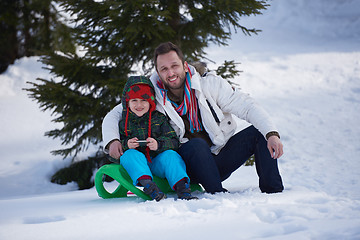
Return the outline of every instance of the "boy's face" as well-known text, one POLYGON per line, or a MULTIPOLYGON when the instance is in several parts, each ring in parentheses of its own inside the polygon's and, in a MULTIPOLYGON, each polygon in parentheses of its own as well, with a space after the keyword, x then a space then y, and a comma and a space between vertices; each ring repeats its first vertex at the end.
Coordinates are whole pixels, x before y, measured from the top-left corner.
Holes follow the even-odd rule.
POLYGON ((150 107, 150 105, 148 101, 144 99, 134 98, 135 99, 130 99, 128 103, 129 105, 130 110, 134 113, 139 117, 143 116, 145 113, 149 111, 150 107))
POLYGON ((184 87, 185 76, 187 71, 187 64, 185 61, 184 65, 181 60, 175 51, 171 51, 169 52, 158 56, 156 60, 157 62, 157 71, 160 78, 163 83, 170 91, 180 89, 184 87))

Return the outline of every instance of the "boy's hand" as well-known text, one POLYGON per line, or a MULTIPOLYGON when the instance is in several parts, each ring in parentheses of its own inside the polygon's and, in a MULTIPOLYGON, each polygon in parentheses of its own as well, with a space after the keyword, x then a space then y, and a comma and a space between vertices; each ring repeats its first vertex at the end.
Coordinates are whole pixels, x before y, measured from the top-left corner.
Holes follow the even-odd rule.
POLYGON ((137 142, 138 138, 134 137, 134 138, 129 139, 127 143, 129 148, 130 149, 134 149, 138 147, 139 147, 139 143, 137 142))
POLYGON ((155 151, 158 149, 158 142, 153 138, 149 137, 145 140, 148 142, 147 145, 148 146, 150 150, 155 151))

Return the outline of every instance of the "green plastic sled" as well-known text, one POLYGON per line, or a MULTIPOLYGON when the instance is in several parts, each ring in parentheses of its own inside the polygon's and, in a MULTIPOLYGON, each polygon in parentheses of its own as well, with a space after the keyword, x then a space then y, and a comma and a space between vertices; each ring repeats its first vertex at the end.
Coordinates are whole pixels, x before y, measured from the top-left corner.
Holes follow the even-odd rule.
MULTIPOLYGON (((112 198, 116 198, 127 197, 128 190, 129 191, 146 200, 151 200, 151 198, 147 195, 140 189, 133 185, 133 181, 132 180, 125 169, 121 165, 117 164, 109 164, 101 167, 97 172, 95 176, 95 187, 97 191, 99 196, 105 199, 112 198), (116 180, 119 184, 115 191, 111 193, 106 190, 103 184, 103 180, 104 174, 116 180)), ((153 180, 164 193, 174 192, 173 191, 166 180, 153 175, 153 180)), ((191 191, 203 191, 202 187, 198 184, 191 184, 191 191)))

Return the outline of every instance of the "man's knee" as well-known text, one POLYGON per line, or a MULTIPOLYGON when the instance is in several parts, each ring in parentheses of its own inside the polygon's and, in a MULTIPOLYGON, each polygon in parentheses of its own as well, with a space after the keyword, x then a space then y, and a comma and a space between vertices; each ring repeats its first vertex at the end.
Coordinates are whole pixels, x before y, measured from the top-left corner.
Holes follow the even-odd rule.
POLYGON ((262 136, 264 138, 261 132, 256 128, 252 125, 247 128, 243 130, 248 135, 257 137, 262 136))

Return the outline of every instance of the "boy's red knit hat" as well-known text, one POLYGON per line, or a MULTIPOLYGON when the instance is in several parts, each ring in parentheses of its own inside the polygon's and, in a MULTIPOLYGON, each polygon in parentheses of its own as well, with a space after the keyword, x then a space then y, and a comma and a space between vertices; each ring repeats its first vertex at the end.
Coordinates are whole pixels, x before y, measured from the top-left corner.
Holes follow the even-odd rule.
POLYGON ((139 83, 141 84, 136 84, 131 86, 126 93, 125 98, 127 104, 128 106, 128 101, 131 99, 140 98, 138 99, 143 99, 148 101, 150 105, 150 107, 149 111, 151 112, 155 110, 156 106, 155 101, 154 89, 147 84, 139 83))

